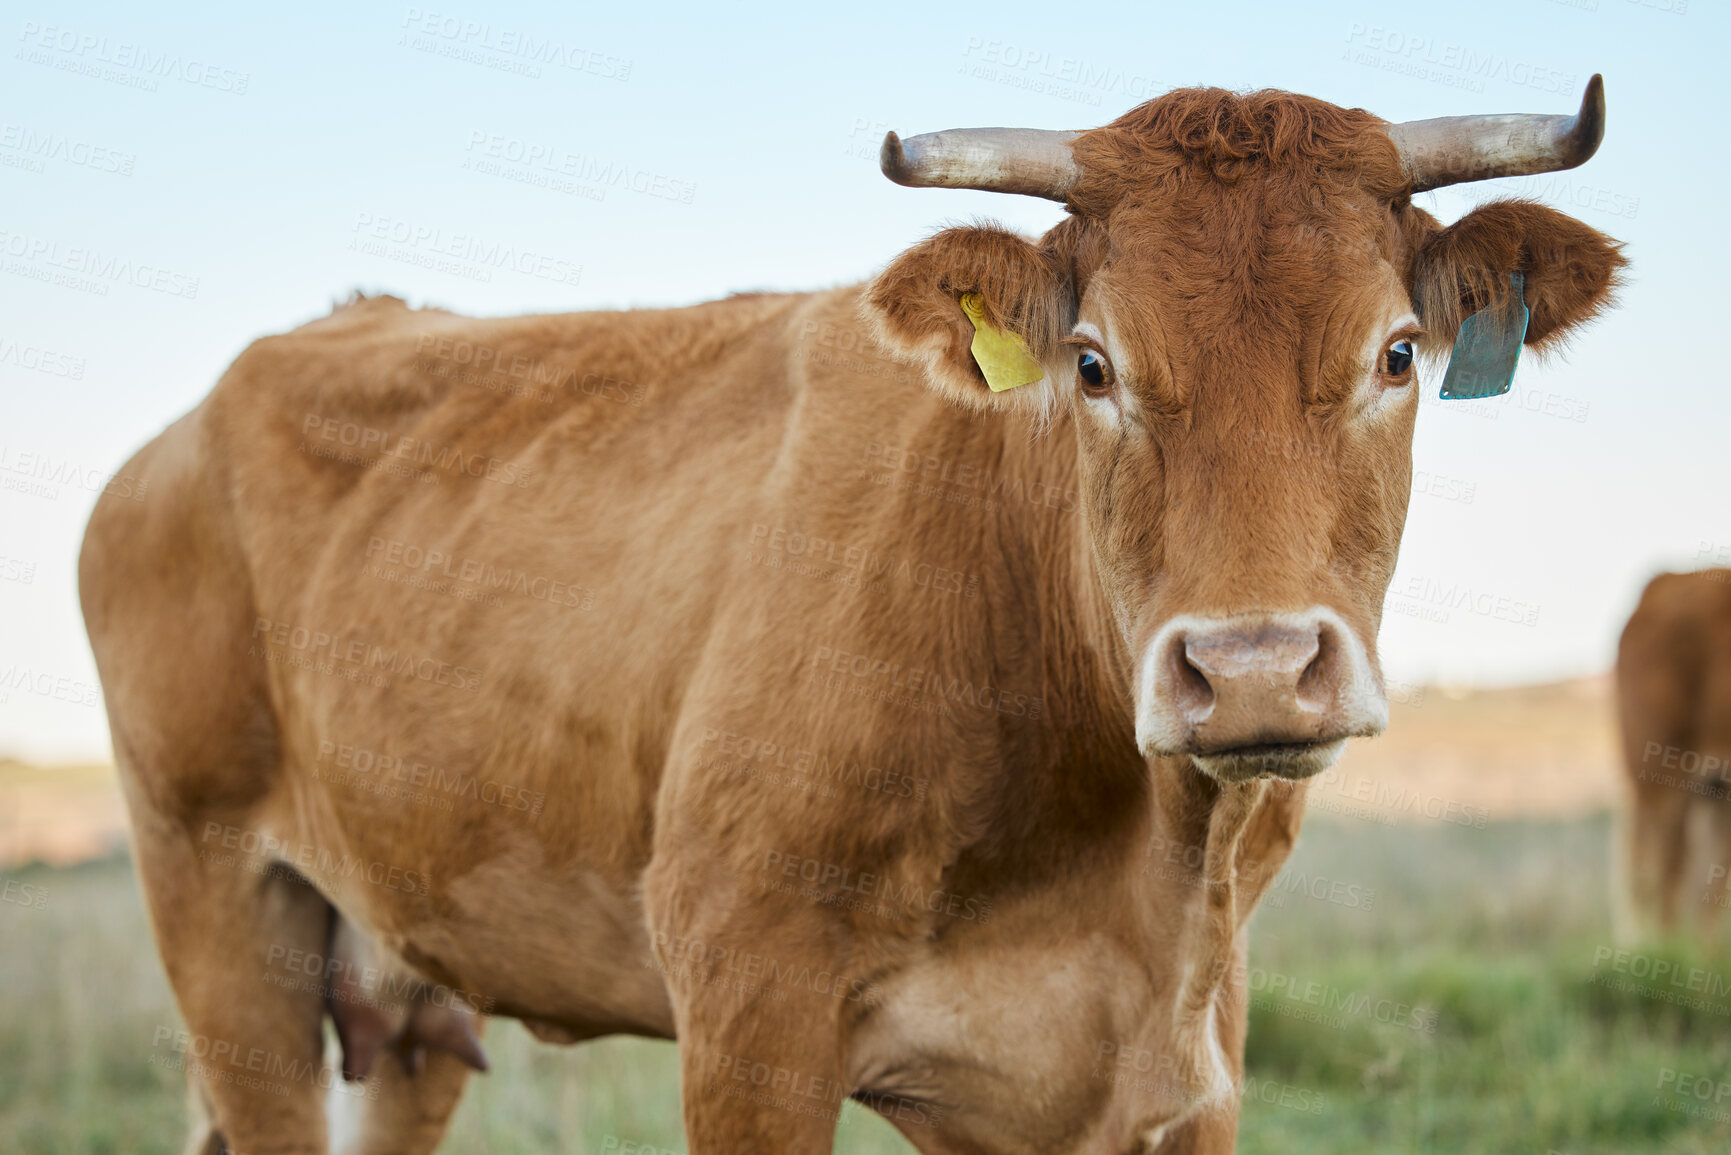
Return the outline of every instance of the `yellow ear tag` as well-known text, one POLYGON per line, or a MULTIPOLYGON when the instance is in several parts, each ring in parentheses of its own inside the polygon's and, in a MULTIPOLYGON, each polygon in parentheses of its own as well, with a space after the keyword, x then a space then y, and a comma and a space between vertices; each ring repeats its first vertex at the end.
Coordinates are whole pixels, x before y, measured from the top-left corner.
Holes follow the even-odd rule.
POLYGON ((1031 354, 1024 342, 1014 334, 991 326, 986 319, 981 297, 976 293, 965 293, 960 300, 961 308, 974 326, 975 334, 970 347, 973 356, 992 391, 999 392, 1040 381, 1045 376, 1043 367, 1031 354))

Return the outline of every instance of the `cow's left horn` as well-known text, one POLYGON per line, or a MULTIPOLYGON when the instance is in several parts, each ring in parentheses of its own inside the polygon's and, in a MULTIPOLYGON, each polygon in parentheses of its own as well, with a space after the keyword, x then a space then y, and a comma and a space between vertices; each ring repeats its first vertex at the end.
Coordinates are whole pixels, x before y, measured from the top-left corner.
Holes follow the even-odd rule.
POLYGON ((915 136, 903 141, 893 132, 887 133, 880 152, 880 165, 885 175, 899 184, 912 187, 962 188, 1021 194, 1063 201, 1081 177, 1081 169, 1072 156, 1070 143, 1080 134, 1068 131, 1002 128, 980 128, 942 131, 915 136))
POLYGON ((1581 165, 1593 156, 1604 136, 1605 102, 1602 77, 1595 73, 1586 86, 1579 112, 1575 116, 1518 114, 1462 116, 1392 124, 1386 130, 1400 152, 1415 193, 1459 183, 1564 170, 1581 165))

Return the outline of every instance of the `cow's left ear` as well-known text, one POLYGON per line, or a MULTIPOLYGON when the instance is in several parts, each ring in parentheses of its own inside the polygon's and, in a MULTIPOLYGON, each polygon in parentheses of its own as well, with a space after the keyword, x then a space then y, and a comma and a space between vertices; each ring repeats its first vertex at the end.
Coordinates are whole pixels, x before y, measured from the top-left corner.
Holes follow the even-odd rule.
POLYGON ((1073 325, 1076 307, 1069 257, 1050 240, 1038 244, 993 224, 946 229, 900 255, 866 289, 860 310, 881 344, 898 357, 923 364, 931 388, 955 401, 980 409, 1008 405, 1045 408, 1053 397, 1050 379, 1038 379, 1033 362, 1048 362, 1073 325), (988 362, 983 369, 975 347, 988 362))
POLYGON ((1484 204, 1448 227, 1433 233, 1417 252, 1412 271, 1412 295, 1426 333, 1424 343, 1429 351, 1445 353, 1452 345, 1465 318, 1500 300, 1508 290, 1510 272, 1523 272, 1525 301, 1531 314, 1524 344, 1541 352, 1562 342, 1575 329, 1609 307, 1626 265, 1621 243, 1550 207, 1528 201, 1508 200, 1484 204))

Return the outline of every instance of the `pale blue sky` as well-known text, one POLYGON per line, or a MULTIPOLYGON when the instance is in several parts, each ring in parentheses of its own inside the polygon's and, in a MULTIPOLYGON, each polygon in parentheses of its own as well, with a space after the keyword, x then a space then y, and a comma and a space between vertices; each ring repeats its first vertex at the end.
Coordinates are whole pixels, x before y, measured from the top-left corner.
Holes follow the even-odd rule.
POLYGON ((95 676, 76 606, 73 560, 94 494, 65 483, 30 492, 30 454, 48 455, 57 470, 108 471, 202 396, 247 341, 315 317, 356 286, 479 314, 690 302, 744 288, 807 289, 862 279, 942 222, 984 215, 1039 232, 1062 211, 1037 199, 897 188, 877 174, 875 152, 885 127, 908 133, 974 124, 1088 128, 1171 86, 1283 87, 1401 119, 1479 112, 1572 112, 1591 72, 1606 74, 1610 127, 1599 157, 1572 175, 1444 190, 1429 206, 1446 220, 1510 190, 1553 202, 1628 243, 1635 270, 1622 309, 1576 341, 1566 363, 1522 366, 1513 397, 1468 411, 1435 402, 1422 409, 1415 464, 1434 490, 1414 496, 1396 588, 1416 595, 1388 613, 1382 646, 1391 678, 1502 683, 1602 671, 1639 587, 1658 568, 1692 566, 1703 547, 1731 563, 1731 406, 1720 347, 1727 241, 1712 206, 1723 201, 1726 10, 1703 0, 1470 0, 1450 5, 1367 2, 1036 5, 871 4, 839 17, 824 6, 302 4, 239 17, 228 7, 61 3, 6 7, 0 89, 0 673, 65 678, 49 695, 0 686, 0 752, 52 758, 107 753, 102 711, 82 703, 95 676), (1534 626, 1455 609, 1442 624, 1410 612, 1450 585, 1537 608, 1534 626), (645 188, 544 187, 519 178, 611 163, 645 188), (437 246, 471 253, 507 245, 531 272, 470 261, 427 268, 437 246), (96 285, 43 283, 70 265, 97 269, 96 285), (145 285, 100 276, 123 261, 145 285), (562 63, 533 60, 545 42, 558 45, 562 63))

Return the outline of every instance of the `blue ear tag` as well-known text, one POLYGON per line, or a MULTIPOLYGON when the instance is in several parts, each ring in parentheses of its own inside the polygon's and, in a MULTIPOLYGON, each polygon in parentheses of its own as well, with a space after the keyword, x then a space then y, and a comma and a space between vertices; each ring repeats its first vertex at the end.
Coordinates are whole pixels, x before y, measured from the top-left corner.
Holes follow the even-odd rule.
POLYGON ((1501 312, 1488 307, 1467 318, 1460 329, 1440 391, 1441 399, 1477 399, 1502 395, 1510 390, 1529 321, 1529 311, 1524 301, 1524 275, 1517 270, 1510 275, 1512 291, 1501 312))

